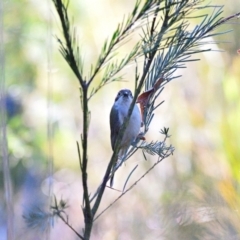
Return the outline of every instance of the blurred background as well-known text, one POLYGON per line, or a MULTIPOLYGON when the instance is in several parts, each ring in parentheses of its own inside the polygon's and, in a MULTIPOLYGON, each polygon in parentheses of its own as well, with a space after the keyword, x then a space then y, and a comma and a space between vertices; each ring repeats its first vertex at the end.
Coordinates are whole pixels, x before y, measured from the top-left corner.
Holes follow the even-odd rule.
MULTIPOLYGON (((175 147, 174 155, 166 159, 96 221, 91 239, 117 240, 146 239, 240 239, 240 136, 240 56, 236 53, 240 46, 240 20, 236 19, 216 30, 216 32, 232 29, 232 32, 217 37, 218 45, 205 46, 219 51, 207 52, 196 57, 202 60, 187 65, 185 70, 177 72, 183 76, 168 83, 158 101, 166 101, 157 110, 146 139, 150 140, 163 140, 159 130, 169 126, 171 138, 167 142, 175 147)), ((44 239, 48 235, 40 231, 27 228, 22 216, 29 207, 36 206, 47 209, 49 193, 54 193, 58 198, 68 200, 69 222, 79 231, 83 228, 81 175, 77 153, 76 141, 79 141, 82 128, 80 98, 78 82, 59 52, 56 36, 62 37, 60 22, 51 1, 23 0, 3 1, 3 7, 4 33, 5 65, 5 99, 7 118, 7 135, 13 196, 15 239, 44 239)), ((70 16, 76 28, 84 62, 86 75, 100 52, 103 42, 114 30, 125 14, 129 13, 134 5, 134 1, 125 0, 121 1, 99 0, 78 1, 70 0, 70 16)), ((91 119, 89 133, 89 180, 90 192, 94 193, 102 178, 112 153, 110 142, 109 115, 115 96, 121 88, 134 88, 134 64, 124 70, 124 81, 108 85, 92 98, 90 103, 91 119)), ((116 172, 114 187, 121 190, 131 170, 138 165, 129 182, 132 183, 157 161, 156 157, 148 156, 147 162, 139 151, 130 160, 116 172)), ((77 239, 74 233, 60 220, 56 220, 51 230, 49 239, 77 239)), ((0 188, 2 199, 0 203, 0 240, 6 239, 6 204, 4 200, 4 185, 1 179, 0 188)), ((217 0, 211 3, 224 6, 223 18, 240 11, 240 2, 233 0, 217 0)), ((107 207, 120 193, 107 188, 99 212, 107 207)), ((129 52, 129 44, 121 48, 120 56, 129 52)), ((0 164, 0 175, 3 180, 3 170, 0 164)), ((193 26, 200 22, 192 19, 193 26)))

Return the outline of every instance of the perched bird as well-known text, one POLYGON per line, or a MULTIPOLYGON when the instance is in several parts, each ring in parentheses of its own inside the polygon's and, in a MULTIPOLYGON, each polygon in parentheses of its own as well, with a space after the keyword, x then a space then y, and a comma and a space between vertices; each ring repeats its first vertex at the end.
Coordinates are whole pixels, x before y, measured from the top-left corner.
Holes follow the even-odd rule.
MULTIPOLYGON (((118 92, 118 93, 116 97, 110 113, 110 120, 111 138, 111 142, 112 150, 115 150, 114 149, 118 135, 119 135, 120 129, 126 117, 127 117, 129 108, 132 102, 133 97, 131 91, 127 89, 123 89, 118 92)), ((139 133, 141 125, 141 115, 138 106, 135 104, 128 124, 124 132, 120 145, 120 149, 118 157, 119 158, 123 157, 126 153, 129 147, 134 140, 135 140, 139 133)), ((110 185, 111 187, 113 183, 113 179, 114 175, 113 175, 110 181, 110 185)), ((113 165, 113 169, 115 167, 116 163, 113 165)))

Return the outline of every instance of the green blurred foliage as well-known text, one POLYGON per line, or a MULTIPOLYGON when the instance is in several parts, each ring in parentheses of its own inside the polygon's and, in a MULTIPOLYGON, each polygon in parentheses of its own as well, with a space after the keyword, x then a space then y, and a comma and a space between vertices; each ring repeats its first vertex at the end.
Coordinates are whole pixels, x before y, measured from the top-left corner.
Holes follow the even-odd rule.
MULTIPOLYGON (((219 36, 216 40, 221 42, 217 45, 210 45, 213 49, 225 51, 209 52, 199 55, 200 61, 188 64, 188 68, 181 72, 182 77, 168 84, 160 98, 166 101, 156 114, 149 133, 146 137, 149 141, 160 137, 159 130, 164 127, 170 127, 171 143, 176 149, 174 156, 164 161, 141 181, 132 191, 125 196, 96 222, 92 239, 222 239, 239 238, 240 174, 240 93, 240 56, 236 53, 240 46, 240 21, 236 20, 215 31, 234 29, 229 34, 219 36)), ((81 120, 78 82, 58 52, 58 46, 55 36, 61 34, 58 18, 50 1, 14 1, 4 2, 5 74, 7 91, 19 103, 19 111, 14 115, 8 116, 7 125, 9 156, 13 186, 16 229, 17 239, 33 239, 34 233, 24 227, 22 217, 23 207, 40 202, 44 205, 45 198, 48 194, 49 160, 54 159, 53 179, 53 193, 70 201, 69 218, 74 227, 80 230, 82 226, 81 197, 81 177, 77 155, 76 141, 80 139, 82 125, 81 120)), ((90 69, 90 65, 94 64, 104 40, 108 37, 122 17, 132 9, 134 1, 115 1, 105 0, 77 1, 71 0, 70 5, 70 12, 73 17, 83 54, 86 72, 90 69)), ((123 72, 126 81, 112 84, 103 89, 91 101, 91 113, 89 161, 89 182, 92 193, 98 186, 111 155, 109 123, 109 114, 116 92, 121 88, 133 88, 134 65, 123 72)), ((146 162, 140 152, 116 173, 116 188, 121 189, 131 169, 138 163, 138 170, 134 172, 132 181, 155 162, 154 157, 146 162)), ((51 239, 73 239, 73 233, 58 220, 51 232, 51 239)), ((240 10, 240 3, 233 0, 225 1, 221 0, 211 4, 225 4, 223 16, 228 16, 240 10)), ((102 210, 117 197, 119 193, 108 189, 102 204, 102 210)), ((132 43, 125 45, 121 51, 127 52, 132 43)), ((4 206, 1 202, 1 213, 4 213, 4 206)), ((198 24, 196 19, 192 24, 198 24)), ((3 183, 0 190, 3 192, 3 183)))

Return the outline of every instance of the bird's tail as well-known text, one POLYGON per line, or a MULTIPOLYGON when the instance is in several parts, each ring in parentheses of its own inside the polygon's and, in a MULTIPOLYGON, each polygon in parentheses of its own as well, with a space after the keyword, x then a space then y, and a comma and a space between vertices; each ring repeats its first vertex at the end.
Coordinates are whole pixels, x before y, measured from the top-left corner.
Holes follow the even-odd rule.
POLYGON ((113 174, 110 180, 110 187, 112 188, 114 181, 114 174, 113 174))
POLYGON ((110 179, 110 187, 112 188, 114 181, 114 176, 116 169, 117 163, 114 163, 114 164, 112 168, 112 175, 110 179))
POLYGON ((110 181, 110 187, 112 188, 114 182, 113 179, 114 181, 114 176, 115 172, 117 169, 116 167, 118 166, 119 167, 120 162, 121 164, 121 158, 123 155, 124 157, 127 151, 128 147, 124 147, 126 148, 122 148, 119 152, 118 158, 116 162, 116 163, 113 164, 112 171, 112 175, 110 181))

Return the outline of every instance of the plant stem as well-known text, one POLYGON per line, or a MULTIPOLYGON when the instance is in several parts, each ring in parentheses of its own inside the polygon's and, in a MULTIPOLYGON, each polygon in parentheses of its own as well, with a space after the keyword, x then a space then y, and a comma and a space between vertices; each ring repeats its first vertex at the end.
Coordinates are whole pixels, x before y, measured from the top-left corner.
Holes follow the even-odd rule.
POLYGON ((87 95, 88 91, 88 87, 87 84, 84 84, 82 90, 82 94, 83 94, 82 98, 83 110, 83 131, 82 146, 83 150, 82 161, 82 178, 83 192, 84 204, 83 208, 85 224, 84 239, 88 240, 90 238, 93 222, 92 210, 91 209, 89 197, 88 188, 87 177, 88 179, 87 171, 88 155, 87 157, 88 141, 88 128, 89 123, 88 114, 89 114, 88 109, 88 99, 87 95))
POLYGON ((67 6, 64 6, 62 0, 53 0, 54 3, 60 19, 62 27, 64 38, 66 42, 66 48, 65 50, 67 54, 65 57, 66 60, 79 81, 80 84, 83 88, 84 83, 85 83, 81 74, 80 73, 79 68, 76 61, 74 54, 72 43, 72 38, 70 34, 70 25, 68 17, 67 8, 67 6))
POLYGON ((72 230, 80 239, 84 240, 84 238, 70 225, 66 219, 65 221, 65 219, 60 213, 56 215, 72 230))
MULTIPOLYGON (((96 213, 100 204, 106 185, 108 178, 109 175, 114 162, 116 161, 118 152, 119 150, 119 146, 118 141, 120 143, 121 140, 128 123, 134 107, 137 97, 139 94, 142 88, 143 84, 151 65, 155 55, 157 51, 157 47, 156 50, 151 53, 149 58, 148 59, 146 66, 144 69, 143 74, 136 89, 133 99, 128 112, 128 115, 123 124, 120 130, 120 133, 117 139, 116 148, 113 154, 105 174, 96 200, 94 204, 92 214, 93 212, 93 218, 96 213)), ((153 20, 151 29, 155 29, 154 28, 155 22, 155 20, 157 16, 157 10, 156 12, 153 20)), ((151 32, 151 34, 153 34, 153 30, 151 32)), ((158 42, 157 45, 160 41, 160 38, 158 42)), ((162 28, 161 31, 163 30, 164 31, 162 28)))

